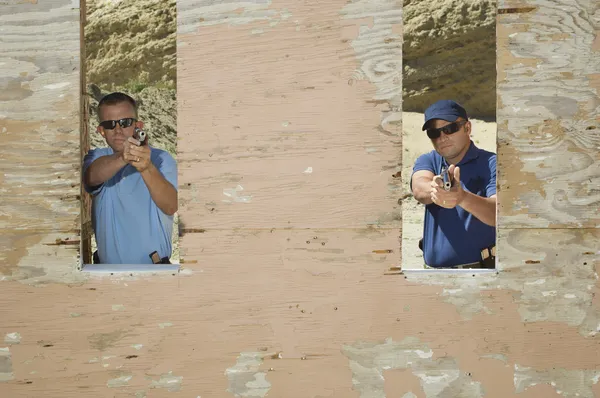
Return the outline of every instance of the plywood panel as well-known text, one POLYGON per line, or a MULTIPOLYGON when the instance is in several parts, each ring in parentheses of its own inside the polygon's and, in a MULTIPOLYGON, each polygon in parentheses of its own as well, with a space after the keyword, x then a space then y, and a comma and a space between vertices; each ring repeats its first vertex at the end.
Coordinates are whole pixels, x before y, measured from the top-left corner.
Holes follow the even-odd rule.
POLYGON ((597 43, 600 21, 597 0, 556 0, 551 2, 533 1, 520 2, 500 1, 499 7, 507 10, 499 13, 497 29, 498 43, 498 136, 499 227, 523 228, 530 227, 574 228, 585 227, 596 228, 599 224, 600 196, 597 188, 600 182, 599 163, 600 93, 599 89, 600 51, 597 43))
MULTIPOLYGON (((0 45, 0 208, 0 235, 9 245, 0 247, 0 257, 4 259, 2 274, 10 276, 21 272, 13 268, 19 265, 27 252, 40 263, 56 253, 52 247, 39 244, 68 236, 79 230, 80 192, 79 69, 79 11, 77 2, 64 0, 38 3, 10 1, 0 7, 0 24, 2 28, 2 41, 0 45), (18 255, 12 252, 16 247, 26 252, 18 255)), ((76 264, 77 251, 62 258, 70 260, 55 265, 71 271, 76 264)))
POLYGON ((400 3, 387 1, 350 3, 343 1, 315 2, 286 2, 250 5, 225 4, 220 6, 181 1, 178 10, 180 16, 178 58, 178 129, 180 173, 180 216, 185 228, 353 228, 370 226, 399 227, 400 211, 397 201, 401 194, 400 179, 393 176, 399 169, 401 143, 399 126, 401 93, 400 3))
MULTIPOLYGON (((19 280, 25 283, 46 283, 50 282, 69 283, 84 279, 77 269, 80 245, 80 240, 77 232, 51 232, 35 233, 34 231, 13 229, 8 233, 3 230, 0 234, 0 281, 11 280, 19 280)), ((8 291, 3 290, 2 296, 11 295, 8 291)))
POLYGON ((191 396, 232 397, 250 394, 260 397, 400 397, 409 392, 422 397, 517 397, 562 391, 563 396, 590 396, 599 372, 600 349, 587 321, 600 313, 599 288, 594 272, 600 271, 599 255, 590 253, 599 237, 597 230, 580 231, 570 230, 502 231, 504 271, 489 276, 449 275, 442 277, 389 274, 389 264, 397 260, 398 254, 381 251, 398 241, 395 234, 373 231, 211 231, 183 236, 200 242, 187 257, 198 261, 184 264, 184 272, 177 276, 146 277, 114 277, 70 286, 57 284, 36 288, 13 282, 3 283, 7 294, 1 312, 0 337, 20 338, 19 344, 5 343, 11 356, 13 380, 0 384, 0 393, 13 397, 39 396, 43 392, 52 397, 100 396, 191 396), (557 242, 552 250, 543 245, 546 241, 557 242), (556 290, 556 296, 543 296, 545 290, 556 290), (541 261, 522 264, 524 259, 541 261), (577 298, 563 297, 572 292, 577 298))
MULTIPOLYGON (((80 3, 80 82, 80 110, 79 114, 80 118, 81 137, 80 142, 80 154, 82 160, 90 149, 89 112, 89 97, 85 91, 86 83, 86 75, 85 30, 87 10, 86 1, 81 0, 80 3)), ((80 254, 81 264, 88 264, 92 263, 92 245, 91 238, 93 234, 91 214, 92 204, 92 196, 86 192, 83 184, 80 184, 80 217, 81 229, 80 233, 81 245, 80 254)))
MULTIPOLYGON (((192 90, 181 101, 189 135, 182 148, 184 177, 192 184, 182 197, 196 204, 185 207, 190 227, 182 236, 184 270, 176 276, 117 276, 78 282, 68 264, 76 255, 76 236, 60 216, 54 231, 44 216, 39 227, 25 219, 26 229, 17 230, 20 220, 1 231, 0 356, 0 397, 233 397, 237 396, 278 397, 487 397, 592 396, 599 393, 600 353, 597 337, 600 330, 599 229, 543 229, 499 228, 499 274, 402 274, 389 268, 399 263, 399 230, 393 221, 370 226, 318 206, 329 225, 297 206, 308 219, 273 208, 274 218, 265 217, 262 223, 248 211, 229 212, 237 221, 221 218, 223 225, 209 221, 202 185, 216 192, 202 166, 219 174, 216 164, 192 162, 193 146, 201 155, 204 130, 194 130, 194 107, 185 108, 203 93, 193 81, 202 72, 184 56, 179 67, 192 90), (293 219, 295 228, 281 229, 277 221, 293 219), (32 286, 24 282, 57 282, 32 286)), ((315 33, 341 20, 354 23, 355 34, 376 34, 389 14, 386 2, 354 2, 347 5, 320 4, 222 3, 220 7, 191 1, 183 3, 185 30, 181 48, 197 45, 196 51, 209 51, 193 38, 222 27, 221 35, 204 36, 206 41, 234 35, 222 54, 235 54, 243 26, 258 36, 274 31, 284 41, 286 23, 305 30, 311 22, 315 33), (362 23, 349 16, 365 16, 362 23), (233 20, 231 28, 223 19, 233 20)), ((38 184, 54 190, 50 198, 62 197, 63 192, 43 161, 30 157, 24 162, 32 176, 16 168, 8 181, 3 168, 0 183, 9 204, 19 211, 17 197, 30 193, 20 206, 45 198, 38 184)), ((40 111, 47 119, 19 119, 29 108, 5 101, 12 123, 68 123, 49 106, 40 111)), ((385 72, 362 81, 358 73, 352 87, 362 87, 358 98, 377 109, 364 116, 371 123, 373 113, 385 117, 380 105, 366 102, 375 91, 385 97, 375 76, 387 76, 385 72)), ((367 211, 349 205, 347 196, 339 196, 355 216, 375 214, 382 202, 370 200, 372 192, 383 192, 379 181, 370 186, 366 181, 359 197, 367 211)), ((387 158, 366 162, 355 134, 348 135, 348 167, 383 165, 387 158)), ((34 12, 18 17, 35 28, 41 18, 55 18, 54 3, 38 2, 34 12)), ((221 166, 227 171, 231 161, 242 172, 254 164, 240 155, 244 145, 238 145, 221 166)), ((300 164, 300 157, 325 151, 307 138, 310 153, 290 148, 291 165, 300 164)), ((270 167, 283 167, 283 150, 255 170, 264 179, 270 167)), ((263 134, 258 119, 275 120, 276 103, 254 119, 254 134, 263 134)), ((70 165, 70 156, 80 157, 78 146, 64 151, 47 155, 70 165)), ((214 98, 232 91, 232 87, 211 88, 214 98)), ((318 58, 322 47, 312 45, 316 67, 323 67, 318 58)), ((329 114, 312 110, 316 126, 329 114)), ((47 84, 59 84, 65 75, 47 76, 47 84)), ((593 213, 582 213, 582 225, 597 216, 593 213)), ((520 182, 520 174, 508 174, 508 182, 520 182)), ((536 8, 563 4, 539 2, 536 8)), ((373 49, 357 56, 367 61, 373 49)), ((48 199, 52 208, 64 209, 54 200, 48 199)), ((291 185, 293 173, 282 171, 291 185)), ((253 85, 247 90, 259 92, 262 86, 253 85)), ((19 11, 35 5, 21 4, 19 11)), ((65 171, 65 180, 76 179, 65 171)), ((338 144, 339 158, 345 144, 338 144)))

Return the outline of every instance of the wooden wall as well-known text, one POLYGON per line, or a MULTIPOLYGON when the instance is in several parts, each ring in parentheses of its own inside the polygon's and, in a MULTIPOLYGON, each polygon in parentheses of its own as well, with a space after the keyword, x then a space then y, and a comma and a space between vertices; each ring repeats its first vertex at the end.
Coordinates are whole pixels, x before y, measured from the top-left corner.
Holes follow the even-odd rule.
POLYGON ((80 219, 79 52, 79 10, 75 1, 9 2, 0 3, 0 152, 0 287, 0 396, 5 397, 476 397, 590 397, 600 394, 600 311, 598 276, 598 138, 600 8, 595 0, 498 2, 499 274, 404 274, 392 268, 400 263, 400 183, 396 173, 401 168, 401 2, 381 0, 333 1, 178 2, 178 144, 182 271, 179 275, 89 277, 77 271, 79 248, 80 219))
POLYGON ((78 260, 80 221, 80 79, 80 46, 79 11, 71 0, 41 2, 40 4, 11 1, 0 3, 0 166, 0 272, 5 279, 48 280, 60 281, 73 272, 78 260))

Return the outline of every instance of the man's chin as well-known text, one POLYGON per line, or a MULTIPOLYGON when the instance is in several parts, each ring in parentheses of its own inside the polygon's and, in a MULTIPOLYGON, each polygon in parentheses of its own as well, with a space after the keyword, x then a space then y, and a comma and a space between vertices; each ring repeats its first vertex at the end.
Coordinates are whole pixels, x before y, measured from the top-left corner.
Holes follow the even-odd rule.
POLYGON ((122 152, 124 147, 124 140, 116 140, 118 141, 114 141, 108 145, 112 148, 112 150, 115 152, 122 152))
POLYGON ((437 152, 441 155, 446 157, 450 155, 451 155, 452 149, 452 147, 450 146, 446 146, 444 147, 438 148, 437 152))

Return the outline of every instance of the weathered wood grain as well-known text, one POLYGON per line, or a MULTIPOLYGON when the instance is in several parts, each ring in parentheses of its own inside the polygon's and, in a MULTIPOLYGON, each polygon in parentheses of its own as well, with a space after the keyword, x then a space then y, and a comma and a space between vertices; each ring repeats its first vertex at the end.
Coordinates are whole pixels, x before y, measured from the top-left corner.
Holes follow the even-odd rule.
POLYGON ((498 118, 499 228, 549 227, 556 228, 599 227, 600 194, 598 188, 600 177, 598 164, 600 143, 599 128, 600 95, 597 78, 600 67, 600 52, 597 47, 597 37, 600 30, 600 4, 594 0, 517 2, 499 1, 499 8, 516 8, 524 12, 502 13, 498 17, 498 118))
MULTIPOLYGON (((10 244, 0 246, 0 256, 3 260, 3 275, 20 274, 16 268, 27 257, 31 260, 37 257, 38 267, 48 257, 56 254, 53 248, 37 245, 58 235, 69 235, 80 228, 80 195, 79 64, 80 36, 78 2, 64 1, 32 2, 7 1, 0 5, 0 23, 2 34, 0 44, 0 171, 0 233, 10 244), (19 242, 31 242, 32 247, 22 246, 19 242), (14 255, 14 249, 26 251, 20 255, 14 255)), ((71 255, 61 256, 63 262, 55 265, 65 271, 74 269, 78 253, 76 249, 71 255)))
POLYGON ((372 226, 399 228, 400 210, 397 202, 401 189, 399 178, 392 177, 399 168, 401 141, 399 131, 401 89, 399 24, 400 14, 398 3, 389 1, 348 3, 331 1, 324 3, 294 3, 248 6, 235 3, 219 6, 209 3, 180 2, 180 33, 198 29, 198 34, 180 34, 178 89, 178 133, 180 172, 180 218, 186 228, 352 228, 372 226), (230 22, 231 11, 240 17, 230 22))
POLYGON ((21 343, 9 346, 15 380, 0 384, 0 392, 16 397, 37 396, 44 390, 48 396, 136 396, 199 396, 230 397, 238 395, 301 397, 312 396, 351 397, 398 396, 411 392, 422 397, 534 397, 541 392, 589 395, 600 372, 597 368, 599 348, 594 337, 577 329, 581 311, 592 317, 600 308, 598 285, 587 289, 600 265, 598 254, 586 254, 598 240, 598 230, 515 230, 502 234, 504 265, 515 265, 489 278, 456 275, 425 279, 412 275, 387 275, 388 265, 398 258, 398 253, 373 253, 398 242, 395 235, 375 229, 371 231, 211 231, 183 236, 182 241, 193 237, 196 263, 184 263, 184 273, 174 277, 114 277, 78 285, 50 285, 42 289, 16 283, 6 284, 12 295, 6 296, 3 308, 7 321, 0 324, 0 336, 19 332, 21 343), (394 372, 404 372, 404 378, 416 378, 416 382, 398 385, 394 372), (34 297, 26 311, 19 310, 19 297, 34 297), (558 243, 551 251, 543 243, 550 240, 558 243), (541 294, 548 289, 557 291, 555 297, 541 294), (540 264, 524 264, 524 259, 540 260, 540 264), (574 293, 575 299, 563 295, 574 293))
MULTIPOLYGON (((600 394, 599 347, 596 340, 600 327, 598 229, 508 229, 506 224, 499 232, 499 275, 389 275, 389 267, 399 260, 399 233, 393 223, 350 228, 350 218, 335 214, 326 216, 344 227, 315 228, 321 224, 316 218, 309 228, 278 229, 268 218, 258 227, 244 228, 244 221, 203 229, 205 216, 194 218, 182 240, 184 269, 178 276, 142 277, 112 277, 78 282, 73 276, 70 256, 77 256, 76 233, 64 234, 62 216, 54 233, 47 225, 19 230, 1 229, 0 280, 0 397, 229 397, 241 395, 263 397, 498 397, 592 396, 600 394), (60 281, 34 287, 20 282, 37 280, 60 281)), ((221 53, 232 61, 221 68, 241 72, 238 44, 249 45, 236 29, 264 29, 255 35, 277 33, 279 41, 292 40, 286 29, 299 33, 313 23, 314 34, 338 23, 342 4, 312 2, 281 4, 259 1, 242 3, 185 2, 184 9, 208 7, 213 13, 188 14, 197 25, 202 14, 221 22, 207 26, 195 25, 181 41, 182 47, 209 52, 201 43, 228 40, 221 53), (236 17, 237 27, 224 26, 221 15, 236 17)), ((205 176, 201 162, 192 163, 194 147, 202 154, 201 140, 220 127, 196 128, 193 121, 212 116, 196 98, 202 95, 193 81, 202 79, 202 60, 182 57, 179 76, 192 88, 180 100, 183 111, 178 119, 187 127, 187 141, 180 145, 185 167, 181 177, 193 180, 195 171, 205 176)), ((31 193, 31 200, 44 200, 36 184, 46 183, 55 199, 63 193, 46 163, 29 154, 24 164, 31 168, 35 183, 27 184, 27 174, 1 169, 0 184, 4 198, 31 193), (38 179, 36 171, 47 172, 48 180, 38 179)), ((349 111, 365 112, 365 127, 377 126, 386 114, 375 104, 369 113, 355 105, 373 99, 377 84, 357 79, 352 87, 361 92, 347 101, 349 111)), ((339 145, 337 155, 349 165, 384 166, 389 158, 365 163, 356 135, 348 134, 348 146, 339 145)), ((18 104, 1 102, 7 116, 0 123, 72 122, 55 115, 52 103, 45 111, 47 119, 19 119, 18 104)), ((253 133, 264 134, 263 121, 280 121, 276 111, 296 112, 272 105, 254 108, 253 133)), ((319 56, 330 48, 315 41, 304 57, 315 57, 315 69, 352 71, 350 51, 341 68, 323 69, 319 56)), ((26 24, 52 14, 53 3, 20 4, 36 11, 20 17, 26 24)), ((78 162, 80 148, 75 145, 61 153, 47 152, 47 156, 69 165, 78 162)), ((186 208, 189 215, 205 206, 201 184, 183 196, 200 204, 186 208)), ((363 188, 359 195, 370 214, 376 212, 375 194, 363 188)), ((201 86, 217 99, 235 88, 243 94, 243 85, 229 87, 201 86)), ((241 174, 253 163, 240 159, 242 143, 226 161, 236 162, 241 174)), ((327 126, 327 111, 318 112, 308 106, 317 126, 327 126)), ((295 148, 290 150, 292 163, 310 155, 295 148)), ((265 41, 263 63, 279 42, 265 41)), ((316 140, 306 140, 307 147, 325 153, 316 140)), ((48 85, 62 81, 64 75, 46 76, 48 85)), ((509 183, 521 182, 520 174, 507 174, 509 183)), ((389 15, 381 2, 372 14, 389 15)), ((536 2, 536 11, 558 2, 536 2)), ((245 89, 259 93, 264 89, 257 83, 245 89)), ((360 11, 369 9, 366 3, 351 2, 360 11)), ((24 133, 37 129, 24 124, 17 131, 24 133)), ((377 15, 364 21, 377 27, 377 15)), ((597 215, 582 212, 588 223, 597 215)), ((2 77, 13 70, 0 65, 2 77)), ((347 40, 358 37, 354 26, 347 40)), ((262 175, 277 162, 267 162, 262 175)), ((310 99, 285 88, 298 98, 310 99)), ((220 172, 213 162, 208 170, 220 172)))
MULTIPOLYGON (((73 283, 84 279, 77 269, 80 246, 78 230, 69 233, 63 232, 51 232, 47 231, 40 233, 33 232, 29 229, 22 230, 11 230, 9 234, 3 231, 0 235, 0 281, 18 280, 23 283, 39 284, 50 283, 73 283)), ((0 299, 5 299, 6 295, 10 295, 10 291, 3 291, 0 299)))
POLYGON ((597 281, 600 270, 600 253, 597 249, 597 243, 600 239, 600 231, 596 229, 501 229, 498 238, 498 267, 502 276, 498 287, 508 289, 515 292, 515 300, 520 306, 519 312, 525 322, 537 322, 544 321, 561 322, 577 328, 583 336, 594 336, 600 332, 600 302, 597 297, 600 287, 597 281))
MULTIPOLYGON (((89 98, 86 92, 86 81, 87 71, 86 64, 85 27, 87 19, 87 12, 86 1, 80 1, 80 104, 80 108, 79 112, 81 129, 80 154, 82 161, 90 149, 91 138, 89 128, 89 98)), ((81 197, 80 214, 81 230, 80 235, 81 245, 80 260, 81 264, 88 264, 92 263, 92 244, 91 240, 93 233, 91 214, 92 202, 92 196, 86 192, 82 183, 80 186, 80 199, 81 197)))

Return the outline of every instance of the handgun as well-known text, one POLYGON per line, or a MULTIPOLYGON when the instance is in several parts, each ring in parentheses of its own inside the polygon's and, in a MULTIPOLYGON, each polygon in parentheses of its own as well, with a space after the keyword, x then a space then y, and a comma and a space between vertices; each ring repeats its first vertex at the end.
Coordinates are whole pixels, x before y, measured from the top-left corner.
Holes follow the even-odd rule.
POLYGON ((133 137, 140 142, 140 145, 145 145, 147 141, 147 135, 145 132, 145 131, 138 127, 135 127, 133 137))
POLYGON ((446 191, 448 191, 451 189, 453 182, 452 177, 449 172, 449 168, 444 166, 442 169, 441 174, 443 181, 443 186, 446 191))

